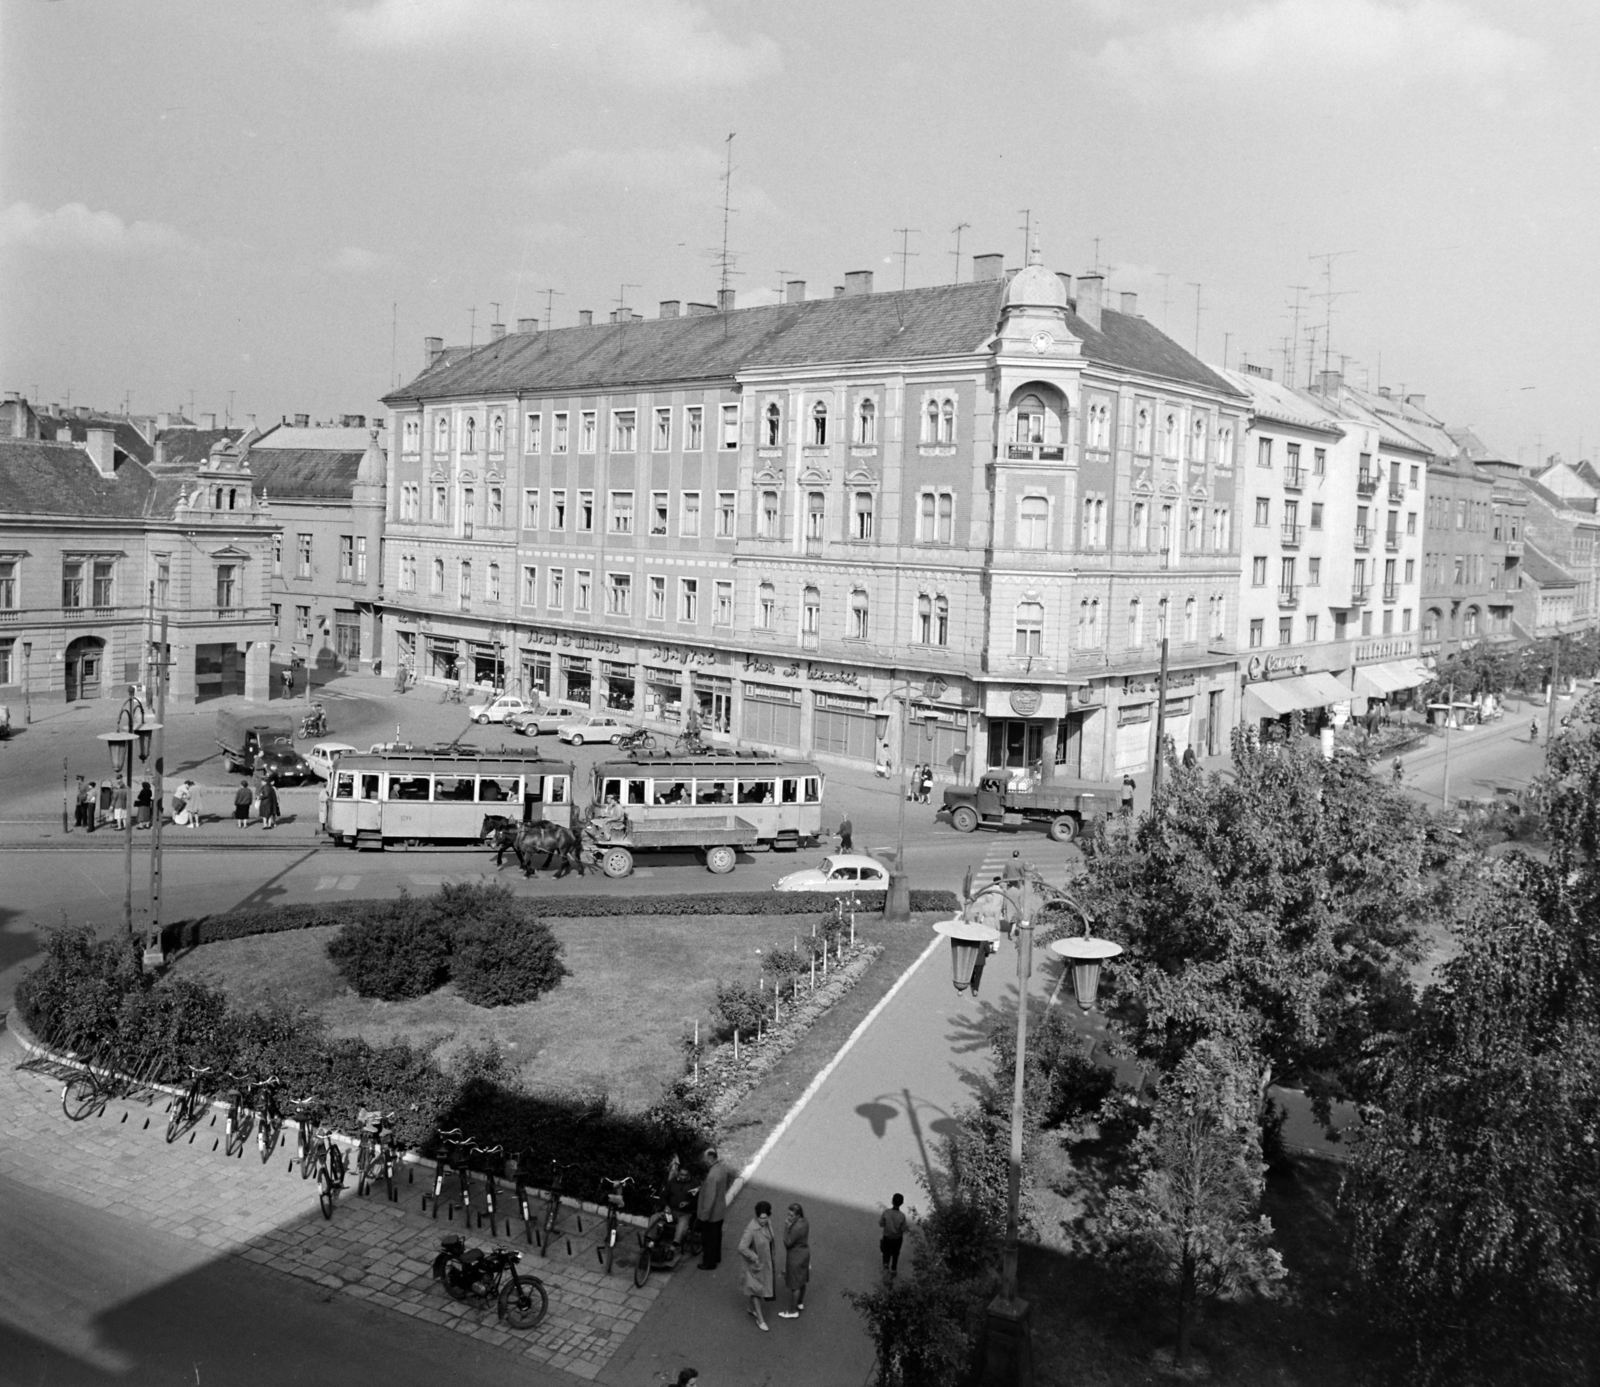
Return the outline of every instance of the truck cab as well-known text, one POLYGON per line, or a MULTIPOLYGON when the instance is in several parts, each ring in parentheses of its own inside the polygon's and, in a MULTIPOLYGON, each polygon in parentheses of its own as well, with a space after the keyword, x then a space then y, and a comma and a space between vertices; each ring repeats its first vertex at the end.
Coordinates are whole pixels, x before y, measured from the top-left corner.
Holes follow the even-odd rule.
POLYGON ((1015 776, 1000 770, 984 771, 975 786, 949 786, 943 791, 944 806, 956 831, 972 832, 981 827, 1018 827, 1031 822, 1043 823, 1054 842, 1069 842, 1078 836, 1086 822, 1115 814, 1118 806, 1118 787, 1107 784, 1066 780, 1035 782, 1030 775, 1015 776))

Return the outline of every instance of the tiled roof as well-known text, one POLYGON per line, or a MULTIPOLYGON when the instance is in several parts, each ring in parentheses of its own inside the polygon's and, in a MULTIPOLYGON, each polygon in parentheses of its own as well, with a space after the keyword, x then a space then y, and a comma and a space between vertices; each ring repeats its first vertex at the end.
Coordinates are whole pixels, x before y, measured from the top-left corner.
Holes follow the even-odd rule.
MULTIPOLYGON (((890 362, 977 354, 997 329, 1007 283, 1000 280, 775 305, 707 314, 510 335, 475 349, 453 347, 408 385, 384 398, 400 405, 418 398, 471 397, 529 391, 560 393, 638 388, 669 382, 731 379, 740 372, 827 363, 890 362)), ((1069 311, 1067 327, 1083 339, 1083 355, 1092 361, 1237 395, 1232 385, 1141 318, 1105 310, 1098 332, 1069 311)))
POLYGON ((101 519, 117 518, 132 519, 149 515, 157 498, 157 484, 147 469, 137 462, 123 461, 112 478, 102 477, 86 452, 65 442, 0 439, 0 514, 101 519))
POLYGON ((1344 432, 1338 416, 1319 402, 1314 396, 1309 396, 1286 384, 1246 372, 1227 370, 1222 373, 1237 389, 1251 400, 1253 412, 1257 418, 1314 431, 1342 436, 1344 432))
POLYGON ((252 445, 252 449, 335 450, 353 449, 359 452, 367 447, 371 432, 370 428, 329 425, 301 426, 281 424, 269 426, 252 445))
POLYGON ((260 449, 251 447, 248 457, 255 493, 268 499, 349 500, 365 449, 260 449))
POLYGON ((153 458, 153 446, 131 420, 117 416, 92 414, 86 418, 75 415, 55 415, 39 412, 41 437, 46 434, 53 438, 60 438, 63 430, 69 433, 73 442, 85 442, 88 428, 107 428, 113 430, 116 449, 147 466, 153 458))
POLYGON ((1525 542, 1522 570, 1540 587, 1576 586, 1576 580, 1541 551, 1531 542, 1525 542))
POLYGON ((243 429, 227 428, 210 430, 191 428, 169 428, 161 430, 156 439, 161 451, 162 462, 152 465, 155 472, 180 471, 193 471, 208 458, 211 449, 218 441, 232 441, 242 436, 243 429))

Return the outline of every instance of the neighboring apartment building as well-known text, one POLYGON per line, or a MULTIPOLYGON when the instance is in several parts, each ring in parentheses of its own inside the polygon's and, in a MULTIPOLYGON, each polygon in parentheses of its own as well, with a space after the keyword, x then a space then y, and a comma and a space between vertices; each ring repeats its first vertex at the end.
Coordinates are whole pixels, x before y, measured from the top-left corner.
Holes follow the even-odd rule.
POLYGON ((1300 712, 1316 723, 1327 709, 1334 718, 1365 711, 1368 698, 1389 699, 1427 681, 1428 673, 1416 658, 1416 617, 1419 601, 1417 528, 1423 490, 1403 441, 1385 431, 1378 420, 1341 397, 1337 386, 1317 395, 1278 383, 1264 368, 1250 368, 1229 376, 1250 398, 1251 418, 1239 488, 1243 528, 1239 636, 1244 715, 1253 722, 1300 712))
POLYGON ((1600 525, 1600 487, 1589 479, 1587 466, 1555 462, 1532 475, 1522 474, 1519 479, 1528 499, 1525 532, 1547 558, 1575 580, 1576 587, 1572 623, 1576 626, 1591 626, 1600 620, 1600 525))
POLYGON ((1524 579, 1523 592, 1528 600, 1520 607, 1518 625, 1525 636, 1546 640, 1583 627, 1577 616, 1579 582, 1529 541, 1526 545, 1522 575, 1524 579))
POLYGON ((427 678, 496 678, 575 709, 612 709, 646 725, 671 728, 692 705, 707 728, 736 740, 865 762, 883 754, 964 774, 986 765, 1039 765, 1046 775, 1108 776, 1151 763, 1160 636, 1170 637, 1168 727, 1178 745, 1220 750, 1234 717, 1231 639, 1237 607, 1236 467, 1245 403, 1234 387, 1139 317, 1130 294, 1117 312, 1103 305, 1098 274, 1072 285, 1033 258, 1008 278, 997 256, 975 258, 973 283, 874 295, 870 273, 851 274, 830 299, 808 300, 797 281, 783 304, 743 310, 667 302, 650 322, 621 309, 610 324, 503 335, 472 351, 430 339, 428 368, 385 400, 392 410, 386 572, 388 650, 427 678), (905 706, 910 740, 879 743, 874 718, 905 706))
POLYGON ((272 519, 253 497, 249 474, 223 459, 159 475, 118 445, 124 431, 74 417, 62 440, 40 438, 40 427, 61 428, 15 399, 6 405, 11 436, 0 439, 0 699, 74 701, 124 695, 128 684, 149 683, 149 660, 163 612, 169 617, 170 697, 179 703, 229 691, 257 699, 267 695, 268 615, 264 592, 272 519))
POLYGON ((248 463, 259 494, 264 497, 281 532, 274 536, 271 566, 271 608, 276 664, 303 661, 322 675, 370 669, 381 648, 382 552, 387 464, 380 427, 368 428, 364 416, 346 416, 339 425, 314 425, 303 415, 248 436, 235 449, 248 463))

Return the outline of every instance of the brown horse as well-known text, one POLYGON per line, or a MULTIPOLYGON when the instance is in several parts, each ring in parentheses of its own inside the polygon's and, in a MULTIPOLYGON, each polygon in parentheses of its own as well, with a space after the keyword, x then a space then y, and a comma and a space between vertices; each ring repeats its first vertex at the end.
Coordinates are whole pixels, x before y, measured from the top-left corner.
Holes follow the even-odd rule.
POLYGON ((575 867, 581 876, 586 872, 579 839, 567 828, 549 821, 519 823, 503 816, 485 816, 481 836, 496 847, 496 867, 501 868, 506 850, 513 852, 527 877, 535 877, 534 859, 542 855, 544 869, 548 871, 556 858, 561 860, 554 877, 558 880, 575 867))

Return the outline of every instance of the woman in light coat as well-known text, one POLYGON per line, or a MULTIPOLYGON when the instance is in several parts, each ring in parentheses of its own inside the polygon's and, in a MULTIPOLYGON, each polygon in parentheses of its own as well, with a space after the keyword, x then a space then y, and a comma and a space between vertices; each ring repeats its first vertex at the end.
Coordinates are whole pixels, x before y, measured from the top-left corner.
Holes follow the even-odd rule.
POLYGON ((770 1223, 772 1205, 764 1199, 755 1205, 754 1216, 744 1231, 738 1249, 744 1268, 743 1288, 750 1300, 750 1313, 764 1333, 769 1329, 762 1310, 762 1302, 773 1300, 775 1292, 774 1248, 776 1239, 770 1223))

